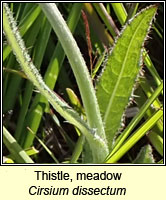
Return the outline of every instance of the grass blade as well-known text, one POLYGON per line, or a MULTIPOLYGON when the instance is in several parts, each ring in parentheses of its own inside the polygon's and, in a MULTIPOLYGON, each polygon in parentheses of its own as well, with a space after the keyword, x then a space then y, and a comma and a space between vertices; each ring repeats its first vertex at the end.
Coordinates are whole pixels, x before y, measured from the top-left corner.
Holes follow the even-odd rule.
POLYGON ((155 124, 162 116, 164 111, 160 110, 158 111, 139 128, 139 130, 138 130, 134 133, 133 134, 125 143, 120 149, 109 158, 106 159, 106 163, 114 163, 118 161, 134 144, 140 140, 140 138, 142 138, 155 124))
POLYGON ((33 161, 25 152, 20 146, 10 133, 8 131, 4 126, 3 129, 3 141, 6 146, 10 152, 13 157, 14 157, 16 162, 19 163, 34 163, 33 161))
POLYGON ((114 11, 116 14, 118 19, 121 24, 124 24, 127 18, 127 13, 123 5, 123 3, 111 3, 112 7, 113 7, 114 11))
POLYGON ((128 137, 131 132, 136 126, 139 122, 145 115, 146 112, 151 105, 161 92, 163 88, 163 84, 161 84, 156 90, 150 98, 148 99, 147 100, 144 104, 140 109, 139 113, 135 116, 127 127, 119 137, 116 141, 113 149, 110 155, 113 155, 119 148, 124 142, 127 137, 128 137))

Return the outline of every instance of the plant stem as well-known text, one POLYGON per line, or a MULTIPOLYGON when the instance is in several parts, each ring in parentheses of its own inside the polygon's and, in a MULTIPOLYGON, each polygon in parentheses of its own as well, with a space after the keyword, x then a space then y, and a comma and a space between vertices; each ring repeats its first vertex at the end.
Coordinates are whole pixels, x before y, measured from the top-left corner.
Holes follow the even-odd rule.
POLYGON ((46 15, 51 24, 61 43, 68 58, 76 78, 83 102, 87 116, 87 119, 89 124, 91 128, 96 128, 97 130, 97 134, 102 138, 105 140, 105 134, 103 125, 97 101, 94 88, 93 87, 87 67, 79 49, 69 29, 61 15, 58 9, 54 3, 39 3, 40 6, 46 15))

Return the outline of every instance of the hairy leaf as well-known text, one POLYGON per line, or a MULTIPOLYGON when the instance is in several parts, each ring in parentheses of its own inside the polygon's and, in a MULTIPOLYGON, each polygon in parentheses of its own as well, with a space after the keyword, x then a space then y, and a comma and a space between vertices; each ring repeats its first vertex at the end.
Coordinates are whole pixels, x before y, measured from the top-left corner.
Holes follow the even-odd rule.
POLYGON ((149 31, 151 23, 156 11, 156 6, 151 6, 148 8, 143 10, 127 23, 119 37, 115 43, 114 47, 108 57, 108 60, 104 71, 97 84, 97 96, 105 128, 109 148, 111 151, 115 135, 119 129, 123 120, 123 114, 128 104, 129 104, 130 98, 134 89, 136 79, 137 79, 140 70, 141 60, 141 53, 143 45, 149 31))
POLYGON ((145 145, 147 146, 142 147, 137 157, 133 162, 134 164, 145 163, 143 164, 155 163, 152 152, 152 147, 149 145, 145 145))

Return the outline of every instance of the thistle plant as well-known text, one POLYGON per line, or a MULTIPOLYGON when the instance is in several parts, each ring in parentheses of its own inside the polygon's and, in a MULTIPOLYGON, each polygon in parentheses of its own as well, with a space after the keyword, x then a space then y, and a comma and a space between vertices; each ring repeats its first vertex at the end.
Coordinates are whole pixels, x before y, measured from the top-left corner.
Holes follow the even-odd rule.
MULTIPOLYGON (((143 56, 145 53, 144 44, 148 37, 149 31, 153 23, 157 8, 156 5, 151 6, 134 15, 125 25, 121 32, 116 31, 117 36, 113 46, 107 56, 106 60, 104 61, 105 65, 101 71, 96 84, 95 88, 83 57, 73 36, 57 7, 54 3, 39 3, 37 8, 41 8, 42 15, 46 17, 58 38, 60 46, 56 48, 63 49, 67 57, 75 77, 80 93, 83 104, 83 108, 79 102, 77 97, 70 93, 81 109, 80 113, 59 97, 59 95, 50 88, 43 79, 29 54, 24 42, 21 36, 12 13, 7 4, 3 3, 3 30, 9 44, 20 66, 27 78, 35 87, 41 95, 35 98, 35 102, 44 97, 41 102, 45 102, 49 106, 48 102, 52 105, 55 110, 69 123, 75 127, 78 133, 79 137, 78 141, 74 148, 73 154, 69 163, 76 163, 82 152, 81 162, 86 163, 112 163, 116 162, 142 137, 162 118, 163 113, 162 109, 157 109, 138 130, 131 134, 133 130, 152 104, 157 101, 157 97, 162 93, 162 81, 158 81, 158 86, 155 91, 140 109, 140 110, 120 135, 119 134, 123 128, 125 116, 125 111, 130 104, 134 97, 134 93, 136 86, 141 78, 141 73, 143 61, 143 56)), ((35 135, 29 132, 34 131, 32 128, 20 143, 23 149, 32 146, 35 135)), ((9 148, 9 144, 4 140, 6 146, 9 148)), ((3 134, 6 136, 6 130, 3 134)), ((147 151, 151 151, 150 147, 147 151)))

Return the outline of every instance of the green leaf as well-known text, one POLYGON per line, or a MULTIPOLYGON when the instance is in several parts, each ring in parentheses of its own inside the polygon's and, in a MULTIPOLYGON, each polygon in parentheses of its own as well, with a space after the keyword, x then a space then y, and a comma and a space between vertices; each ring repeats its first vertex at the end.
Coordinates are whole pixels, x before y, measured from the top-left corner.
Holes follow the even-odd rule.
POLYGON ((113 48, 110 55, 108 56, 108 60, 104 71, 102 75, 99 79, 97 86, 97 96, 103 120, 105 127, 106 135, 109 147, 109 150, 111 150, 114 142, 114 138, 120 127, 121 123, 123 123, 123 114, 128 104, 133 91, 135 86, 135 82, 139 74, 141 62, 142 47, 148 33, 151 23, 156 11, 156 6, 151 6, 148 8, 143 10, 132 19, 125 27, 120 35, 113 48))
POLYGON ((147 146, 142 147, 139 153, 136 158, 133 162, 134 164, 145 163, 143 164, 148 164, 155 163, 152 152, 152 147, 149 145, 145 145, 147 146))
POLYGON ((148 135, 148 139, 149 139, 152 145, 161 156, 163 156, 163 138, 157 133, 153 131, 151 131, 148 135))
POLYGON ((19 163, 34 163, 33 161, 26 153, 17 142, 13 136, 9 133, 7 129, 3 126, 3 141, 5 145, 11 154, 15 159, 16 162, 19 163))
POLYGON ((112 7, 113 7, 114 11, 115 12, 118 19, 121 24, 124 24, 127 18, 127 13, 123 4, 124 3, 111 3, 112 7))

